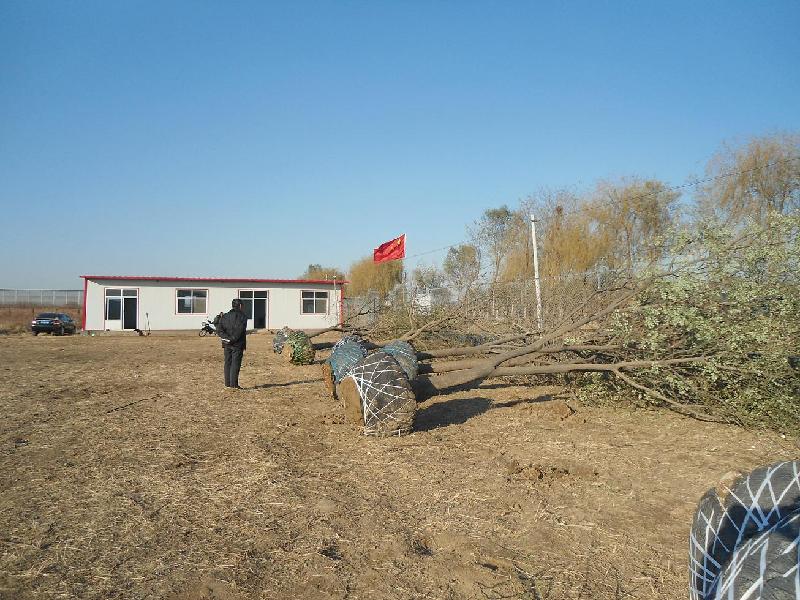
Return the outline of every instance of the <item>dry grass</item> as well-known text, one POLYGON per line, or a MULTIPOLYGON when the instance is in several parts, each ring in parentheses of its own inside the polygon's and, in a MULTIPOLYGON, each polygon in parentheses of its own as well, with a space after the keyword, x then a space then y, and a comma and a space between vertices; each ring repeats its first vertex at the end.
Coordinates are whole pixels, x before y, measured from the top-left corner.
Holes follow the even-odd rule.
POLYGON ((416 433, 400 438, 366 439, 344 422, 341 408, 332 402, 321 381, 319 365, 291 366, 272 353, 267 334, 250 338, 241 380, 247 391, 225 391, 221 384, 221 349, 214 338, 110 336, 66 338, 7 336, 0 347, 0 598, 350 598, 598 598, 685 599, 687 534, 696 499, 723 473, 795 455, 795 448, 777 436, 694 422, 670 413, 585 408, 549 398, 554 390, 492 384, 440 398, 419 407, 416 433))
POLYGON ((81 308, 71 306, 45 307, 29 305, 16 305, 14 306, 0 306, 0 335, 4 334, 29 332, 31 320, 38 314, 45 312, 50 312, 65 313, 75 320, 79 327, 81 323, 81 308))

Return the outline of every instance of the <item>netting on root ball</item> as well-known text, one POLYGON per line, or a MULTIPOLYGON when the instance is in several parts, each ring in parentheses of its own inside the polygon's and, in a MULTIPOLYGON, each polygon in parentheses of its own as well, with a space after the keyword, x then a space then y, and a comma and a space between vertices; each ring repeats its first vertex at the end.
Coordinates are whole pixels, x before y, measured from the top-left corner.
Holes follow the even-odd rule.
POLYGON ((329 358, 335 382, 338 383, 348 374, 355 364, 362 359, 367 356, 367 350, 363 345, 352 342, 347 342, 334 348, 329 358))
POLYGON ((313 362, 315 355, 315 349, 309 337, 304 332, 298 331, 290 333, 286 340, 281 354, 292 364, 297 365, 308 365, 313 362))
POLYGON ((343 343, 337 343, 334 347, 329 358, 322 363, 323 382, 333 398, 336 398, 335 387, 350 371, 355 364, 367 355, 367 350, 365 346, 359 343, 350 340, 343 343))
POLYGON ((285 325, 283 328, 276 333, 273 339, 273 349, 274 353, 280 354, 282 351, 287 338, 293 331, 285 325))
POLYGON ((743 600, 753 598, 800 599, 800 558, 797 551, 800 538, 800 461, 786 461, 762 467, 719 484, 704 495, 697 508, 690 534, 690 600, 743 600))
POLYGON ((334 352, 342 345, 354 343, 364 347, 366 356, 366 346, 363 339, 359 336, 354 334, 347 334, 335 343, 331 351, 334 352))
POLYGON ((417 377, 419 368, 417 355, 412 345, 408 342, 400 340, 394 340, 383 346, 383 351, 393 356, 401 366, 409 380, 413 380, 417 377))
POLYGON ((394 357, 380 350, 360 360, 342 380, 336 391, 342 400, 348 420, 362 422, 365 435, 385 436, 400 435, 412 431, 416 407, 416 400, 408 379, 405 373, 394 357))

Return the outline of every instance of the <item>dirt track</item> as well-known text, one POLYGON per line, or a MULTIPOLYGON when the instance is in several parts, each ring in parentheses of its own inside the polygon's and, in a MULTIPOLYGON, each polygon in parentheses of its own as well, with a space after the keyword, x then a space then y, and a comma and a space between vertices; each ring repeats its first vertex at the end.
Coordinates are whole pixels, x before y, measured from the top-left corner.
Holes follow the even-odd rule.
POLYGON ((794 444, 775 435, 700 423, 670 413, 586 408, 549 399, 548 390, 487 383, 479 389, 445 396, 420 406, 415 434, 401 438, 368 440, 343 422, 340 408, 326 397, 318 366, 291 367, 272 354, 268 335, 251 336, 241 379, 245 391, 225 391, 221 384, 221 350, 215 338, 0 336, 0 598, 267 598, 480 598, 675 598, 687 598, 687 532, 696 501, 723 473, 798 455, 794 444))

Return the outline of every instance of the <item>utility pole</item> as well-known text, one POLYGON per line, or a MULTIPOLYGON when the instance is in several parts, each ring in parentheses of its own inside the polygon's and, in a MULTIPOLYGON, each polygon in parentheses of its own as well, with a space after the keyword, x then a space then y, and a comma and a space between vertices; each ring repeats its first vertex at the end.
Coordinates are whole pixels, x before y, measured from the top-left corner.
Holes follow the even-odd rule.
POLYGON ((537 323, 539 331, 543 330, 542 308, 539 269, 537 244, 536 233, 536 229, 534 215, 530 213, 531 230, 533 253, 534 275, 537 311, 537 323))

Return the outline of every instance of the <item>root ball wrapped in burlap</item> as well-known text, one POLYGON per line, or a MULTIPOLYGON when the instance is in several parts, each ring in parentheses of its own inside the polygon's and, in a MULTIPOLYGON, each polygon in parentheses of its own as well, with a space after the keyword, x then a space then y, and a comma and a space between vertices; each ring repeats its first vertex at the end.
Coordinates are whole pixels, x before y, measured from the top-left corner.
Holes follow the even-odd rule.
POLYGON ((315 349, 310 339, 304 332, 298 331, 294 331, 289 334, 286 340, 281 354, 292 364, 297 365, 308 365, 313 362, 315 355, 315 349))
POLYGON ((412 381, 417 377, 419 369, 417 355, 412 345, 408 342, 400 340, 394 340, 383 346, 383 351, 393 356, 400 365, 409 380, 412 381))
POLYGON ((408 379, 405 373, 394 357, 382 350, 367 356, 356 363, 337 387, 337 393, 343 404, 348 421, 362 423, 364 435, 384 436, 399 435, 412 432, 416 409, 416 400, 408 379))
POLYGON ((293 331, 285 325, 283 328, 276 333, 273 339, 273 351, 278 354, 282 353, 283 348, 286 341, 288 337, 293 331))

